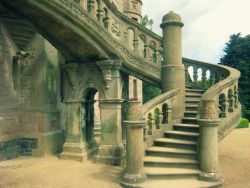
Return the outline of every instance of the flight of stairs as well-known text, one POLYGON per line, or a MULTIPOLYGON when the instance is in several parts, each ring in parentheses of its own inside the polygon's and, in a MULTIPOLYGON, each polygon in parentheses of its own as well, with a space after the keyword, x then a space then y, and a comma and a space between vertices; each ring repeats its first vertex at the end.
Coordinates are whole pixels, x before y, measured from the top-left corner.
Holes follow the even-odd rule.
POLYGON ((146 173, 148 181, 146 187, 165 187, 169 187, 173 188, 176 187, 180 188, 197 187, 214 187, 218 186, 218 183, 211 183, 206 182, 198 181, 198 175, 200 172, 199 167, 199 163, 197 159, 197 142, 199 135, 199 128, 196 117, 197 113, 198 104, 201 96, 204 91, 202 90, 192 89, 186 88, 186 107, 184 116, 181 123, 175 124, 173 130, 169 131, 165 131, 164 137, 160 138, 154 140, 154 145, 146 149, 146 154, 144 158, 145 173, 146 173))

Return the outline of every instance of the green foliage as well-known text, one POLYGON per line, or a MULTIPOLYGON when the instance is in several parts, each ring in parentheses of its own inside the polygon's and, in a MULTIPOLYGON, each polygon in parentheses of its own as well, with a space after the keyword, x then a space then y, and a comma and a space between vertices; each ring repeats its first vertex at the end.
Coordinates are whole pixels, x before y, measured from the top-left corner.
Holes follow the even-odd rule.
POLYGON ((161 92, 160 88, 158 88, 154 86, 153 85, 146 82, 143 82, 143 103, 145 103, 154 98, 157 96, 158 96, 162 93, 161 92))
POLYGON ((249 126, 249 120, 245 118, 242 118, 240 122, 236 128, 248 128, 249 126))
POLYGON ((145 27, 146 27, 152 30, 153 20, 151 19, 149 19, 148 15, 144 15, 142 18, 141 24, 145 27))
POLYGON ((230 38, 229 42, 225 44, 227 45, 226 46, 224 50, 225 54, 220 60, 220 64, 226 65, 237 69, 241 72, 241 77, 239 81, 239 99, 241 103, 243 106, 243 117, 250 119, 250 35, 248 35, 244 37, 242 37, 240 33, 236 34, 233 34, 230 38))

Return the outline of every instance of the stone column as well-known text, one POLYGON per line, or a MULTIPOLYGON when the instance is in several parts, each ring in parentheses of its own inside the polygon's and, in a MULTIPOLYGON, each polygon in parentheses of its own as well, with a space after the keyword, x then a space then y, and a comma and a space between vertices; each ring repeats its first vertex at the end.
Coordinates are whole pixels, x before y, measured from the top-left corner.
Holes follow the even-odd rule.
POLYGON ((80 115, 80 111, 82 103, 82 101, 78 100, 69 100, 64 102, 66 107, 66 117, 66 140, 63 146, 63 151, 60 155, 61 160, 62 159, 71 159, 83 162, 84 160, 87 156, 87 148, 86 139, 83 135, 82 128, 80 123, 81 121, 80 115))
POLYGON ((218 165, 218 124, 219 126, 218 112, 215 101, 211 100, 209 101, 202 101, 202 106, 203 106, 200 117, 198 120, 200 134, 199 139, 199 153, 200 165, 200 169, 202 172, 199 176, 200 179, 206 181, 217 181, 221 179, 221 176, 219 172, 218 165))
POLYGON ((110 164, 120 164, 124 157, 124 149, 122 141, 122 130, 121 113, 121 109, 123 101, 121 98, 122 92, 122 79, 120 74, 121 62, 109 60, 97 62, 97 65, 101 68, 103 75, 104 80, 106 83, 106 99, 100 99, 101 125, 101 140, 99 148, 97 157, 96 158, 98 162, 110 164))
POLYGON ((181 17, 177 14, 171 11, 163 17, 161 27, 163 31, 163 62, 161 68, 161 81, 162 85, 161 85, 163 93, 173 89, 177 89, 177 88, 181 89, 175 101, 173 101, 174 105, 173 112, 173 119, 179 119, 183 116, 185 107, 185 69, 182 63, 182 37, 181 28, 183 27, 183 23, 181 21, 181 17))
POLYGON ((143 183, 146 179, 146 177, 144 173, 144 166, 143 162, 144 152, 143 133, 143 129, 146 123, 145 121, 141 121, 141 103, 137 101, 130 101, 129 103, 129 107, 128 120, 123 122, 126 126, 127 130, 126 141, 126 168, 125 172, 122 177, 121 184, 127 187, 141 187, 137 184, 143 183))

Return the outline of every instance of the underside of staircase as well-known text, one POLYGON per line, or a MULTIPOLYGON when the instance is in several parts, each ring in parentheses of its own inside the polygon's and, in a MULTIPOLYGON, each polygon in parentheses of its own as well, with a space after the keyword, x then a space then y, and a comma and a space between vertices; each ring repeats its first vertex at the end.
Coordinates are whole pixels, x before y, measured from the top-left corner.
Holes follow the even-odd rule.
POLYGON ((201 96, 204 91, 202 90, 186 88, 186 102, 185 113, 181 123, 175 124, 174 123, 173 130, 164 131, 164 137, 155 139, 153 146, 146 149, 146 154, 144 160, 145 172, 147 176, 147 182, 145 183, 145 187, 160 188, 160 187, 183 188, 206 187, 222 187, 222 182, 205 182, 199 180, 199 174, 201 173, 199 169, 199 163, 197 159, 197 145, 199 134, 199 126, 196 118, 198 105, 201 96))

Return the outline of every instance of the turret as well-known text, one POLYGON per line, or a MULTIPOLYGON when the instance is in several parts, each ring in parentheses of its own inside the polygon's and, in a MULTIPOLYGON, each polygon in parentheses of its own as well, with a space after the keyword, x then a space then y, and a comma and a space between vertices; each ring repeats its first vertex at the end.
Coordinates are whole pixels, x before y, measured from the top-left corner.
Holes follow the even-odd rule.
POLYGON ((140 0, 124 0, 124 4, 123 11, 125 15, 134 20, 135 20, 135 21, 140 23, 142 18, 141 12, 142 6, 142 1, 140 0))

